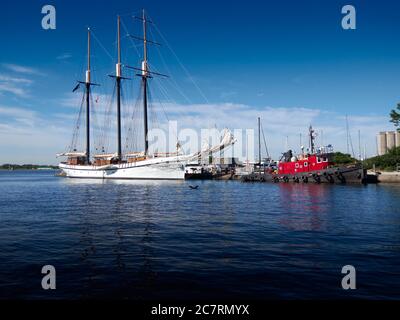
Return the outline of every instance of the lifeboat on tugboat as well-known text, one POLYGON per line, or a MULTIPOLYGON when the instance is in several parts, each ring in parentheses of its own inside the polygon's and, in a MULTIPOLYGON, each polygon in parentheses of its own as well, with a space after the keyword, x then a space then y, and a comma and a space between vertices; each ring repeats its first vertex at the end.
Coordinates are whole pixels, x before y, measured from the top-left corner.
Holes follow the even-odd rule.
POLYGON ((287 183, 291 182, 296 183, 328 183, 332 184, 361 183, 366 183, 366 172, 360 164, 338 165, 334 164, 334 155, 332 146, 325 147, 315 150, 314 143, 314 131, 310 125, 309 131, 310 139, 310 152, 302 152, 299 156, 294 156, 292 150, 285 152, 280 161, 277 162, 277 168, 274 170, 269 168, 257 171, 243 177, 241 181, 250 182, 248 181, 271 182, 277 183, 282 182, 287 183))

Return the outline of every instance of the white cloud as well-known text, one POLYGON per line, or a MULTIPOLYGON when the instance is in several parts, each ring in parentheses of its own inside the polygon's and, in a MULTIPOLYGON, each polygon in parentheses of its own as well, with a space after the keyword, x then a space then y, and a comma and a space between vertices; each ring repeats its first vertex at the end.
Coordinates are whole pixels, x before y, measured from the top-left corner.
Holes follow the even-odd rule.
POLYGON ((34 68, 20 65, 8 63, 3 63, 2 66, 7 69, 14 72, 23 74, 32 75, 43 75, 43 73, 38 70, 34 68))
POLYGON ((29 85, 33 83, 33 81, 29 79, 23 78, 13 77, 2 75, 0 75, 0 81, 2 82, 6 82, 17 83, 29 85))
MULTIPOLYGON (((165 108, 169 120, 176 120, 178 124, 178 134, 181 130, 189 128, 198 132, 202 129, 212 128, 216 127, 221 130, 225 127, 232 129, 254 129, 257 136, 257 117, 261 117, 263 127, 269 150, 274 158, 278 158, 285 148, 286 137, 288 137, 289 147, 295 150, 299 150, 300 142, 300 132, 302 136, 302 144, 307 146, 307 133, 308 127, 311 123, 318 133, 317 144, 321 142, 321 131, 323 131, 323 141, 325 145, 333 144, 336 150, 346 151, 346 128, 345 115, 333 112, 327 112, 316 108, 294 107, 271 107, 255 108, 249 105, 228 103, 202 104, 186 104, 164 103, 162 108, 159 104, 152 105, 163 128, 167 121, 162 115, 165 108)), ((76 116, 75 112, 61 113, 57 112, 45 118, 38 113, 28 109, 14 107, 0 106, 0 148, 8 152, 0 153, 0 163, 11 162, 23 163, 27 162, 56 163, 55 154, 65 150, 71 139, 74 120, 76 116)), ((348 119, 355 153, 358 154, 358 144, 357 131, 361 130, 362 150, 366 143, 368 155, 374 155, 376 151, 376 135, 379 131, 393 129, 386 117, 373 115, 353 116, 349 114, 348 119)), ((110 96, 101 96, 97 114, 99 124, 103 124, 103 107, 109 104, 110 96)), ((80 101, 80 97, 69 95, 60 104, 78 109, 80 101)), ((115 132, 111 132, 110 137, 111 145, 113 145, 115 132)), ((114 114, 111 114, 112 128, 115 128, 114 114)), ((124 126, 130 117, 125 117, 123 121, 124 126)))
POLYGON ((72 54, 68 53, 63 53, 65 54, 62 54, 56 57, 57 60, 66 60, 72 58, 72 54))
POLYGON ((29 96, 28 91, 21 87, 16 86, 15 84, 9 83, 4 83, 0 82, 0 94, 5 93, 10 93, 17 96, 22 97, 27 97, 29 96))
POLYGON ((36 112, 31 110, 26 109, 17 107, 13 107, 5 106, 0 105, 0 116, 1 114, 4 119, 4 116, 10 116, 14 118, 19 118, 23 116, 27 118, 32 119, 36 117, 36 112))
POLYGON ((18 97, 20 97, 24 98, 29 97, 29 92, 28 87, 32 85, 33 84, 33 80, 25 78, 19 77, 15 77, 7 75, 0 75, 0 94, 6 93, 10 93, 18 97))

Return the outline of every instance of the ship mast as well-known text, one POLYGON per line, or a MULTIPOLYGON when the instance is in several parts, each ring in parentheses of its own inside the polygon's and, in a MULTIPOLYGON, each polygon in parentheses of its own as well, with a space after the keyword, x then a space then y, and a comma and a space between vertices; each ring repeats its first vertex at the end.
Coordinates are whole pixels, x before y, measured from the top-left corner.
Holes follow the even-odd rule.
POLYGON ((160 46, 160 44, 156 42, 147 39, 147 24, 153 22, 146 18, 145 10, 143 9, 142 13, 142 17, 135 16, 132 18, 136 19, 141 20, 143 25, 143 37, 139 37, 131 35, 132 38, 143 41, 143 59, 142 63, 141 68, 134 67, 125 65, 125 67, 131 69, 141 71, 136 75, 142 78, 143 101, 144 125, 144 149, 145 155, 148 155, 148 150, 149 146, 148 139, 148 92, 147 94, 148 86, 148 78, 152 78, 153 75, 158 76, 165 77, 169 78, 167 75, 155 72, 149 71, 148 62, 148 52, 147 45, 151 44, 160 46))
POLYGON ((117 108, 117 150, 118 160, 122 160, 121 136, 121 77, 122 79, 121 72, 121 55, 120 34, 120 17, 119 15, 117 19, 118 39, 118 61, 116 65, 116 74, 117 108))
POLYGON ((260 117, 258 117, 258 142, 259 164, 261 167, 261 161, 262 163, 261 156, 261 128, 260 117))
POLYGON ((149 76, 148 72, 147 53, 147 42, 146 35, 147 23, 146 18, 145 11, 143 8, 143 13, 142 17, 143 23, 143 42, 144 58, 142 64, 142 78, 143 96, 143 100, 144 122, 144 133, 145 151, 145 155, 149 154, 148 153, 148 130, 147 107, 147 79, 149 76))
POLYGON ((310 150, 311 154, 314 154, 315 152, 314 135, 314 130, 313 130, 311 125, 310 124, 309 131, 310 146, 310 150))
POLYGON ((86 164, 90 164, 90 88, 91 84, 90 80, 90 28, 88 28, 88 65, 86 73, 86 79, 85 83, 86 93, 86 164))

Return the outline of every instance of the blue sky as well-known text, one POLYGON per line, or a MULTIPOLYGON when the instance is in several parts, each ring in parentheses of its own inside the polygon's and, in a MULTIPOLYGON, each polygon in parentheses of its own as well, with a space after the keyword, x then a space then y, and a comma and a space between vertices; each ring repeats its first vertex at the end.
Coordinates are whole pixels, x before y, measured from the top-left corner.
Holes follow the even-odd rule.
POLYGON ((123 21, 123 59, 125 64, 136 65, 140 58, 132 42, 126 38, 125 26, 131 34, 140 34, 140 26, 129 17, 144 7, 156 24, 149 36, 162 43, 161 52, 168 65, 164 65, 156 48, 150 48, 151 63, 161 72, 167 72, 177 83, 167 80, 163 85, 168 90, 172 108, 171 116, 183 127, 204 127, 214 121, 219 127, 255 128, 257 115, 262 115, 265 130, 275 156, 283 151, 285 138, 289 135, 289 144, 295 145, 298 134, 311 122, 320 130, 324 130, 324 138, 344 151, 346 146, 344 116, 348 113, 355 146, 357 130, 361 130, 363 143, 371 156, 375 151, 375 136, 377 131, 391 129, 387 116, 390 110, 400 99, 400 47, 398 39, 400 32, 400 4, 395 1, 272 1, 265 0, 225 1, 90 1, 3 1, 0 16, 0 142, 0 163, 8 162, 25 163, 29 162, 56 163, 54 154, 65 149, 72 133, 73 118, 77 111, 74 107, 75 97, 70 93, 77 79, 82 79, 85 67, 86 27, 91 27, 97 40, 93 40, 93 63, 95 79, 103 85, 97 94, 101 96, 110 94, 112 84, 106 75, 114 71, 116 15, 121 14, 123 21), (53 4, 57 11, 57 29, 44 31, 41 27, 41 9, 44 4, 53 4), (341 27, 341 7, 346 4, 354 5, 357 12, 357 29, 344 31, 341 27), (156 30, 161 30, 164 40, 156 30))

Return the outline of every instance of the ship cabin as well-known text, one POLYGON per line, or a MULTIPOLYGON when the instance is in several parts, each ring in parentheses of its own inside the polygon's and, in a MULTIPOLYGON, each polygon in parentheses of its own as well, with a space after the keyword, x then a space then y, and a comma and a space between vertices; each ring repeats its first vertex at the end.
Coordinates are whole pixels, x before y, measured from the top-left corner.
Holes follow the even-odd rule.
POLYGON ((73 151, 75 152, 69 152, 65 153, 57 154, 57 157, 61 157, 63 156, 67 157, 67 160, 63 162, 62 163, 70 165, 85 165, 86 163, 86 153, 81 152, 77 152, 73 151))
POLYGON ((289 152, 284 153, 283 158, 278 164, 278 174, 289 175, 293 175, 310 172, 323 170, 328 168, 334 164, 333 159, 333 153, 300 154, 299 156, 293 156, 291 150, 287 151, 289 152))

